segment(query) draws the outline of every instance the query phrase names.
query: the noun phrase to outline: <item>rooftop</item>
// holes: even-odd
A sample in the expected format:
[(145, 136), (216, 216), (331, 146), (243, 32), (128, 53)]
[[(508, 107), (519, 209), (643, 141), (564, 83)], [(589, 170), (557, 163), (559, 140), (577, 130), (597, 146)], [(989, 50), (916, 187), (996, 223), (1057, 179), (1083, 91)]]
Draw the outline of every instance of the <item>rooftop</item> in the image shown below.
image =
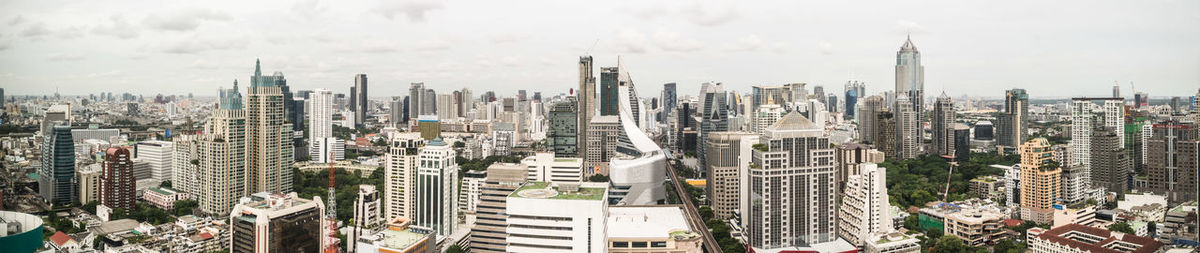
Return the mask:
[(685, 236), (692, 231), (688, 224), (681, 208), (677, 206), (655, 206), (639, 207), (613, 206), (609, 209), (609, 214), (607, 218), (607, 234), (609, 238), (661, 238), (678, 235)]
[(1144, 237), (1121, 233), (1114, 232), (1104, 229), (1077, 224), (1072, 223), (1045, 231), (1037, 236), (1038, 239), (1044, 240), (1069, 247), (1091, 252), (1102, 253), (1132, 252), (1135, 253), (1154, 252), (1163, 247), (1163, 243)]
[(532, 182), (524, 185), (508, 196), (513, 197), (536, 199), (551, 199), (574, 200), (602, 200), (607, 189), (604, 187), (591, 187), (584, 185), (577, 185), (577, 190), (573, 191), (568, 191), (558, 184), (552, 185), (547, 182)]

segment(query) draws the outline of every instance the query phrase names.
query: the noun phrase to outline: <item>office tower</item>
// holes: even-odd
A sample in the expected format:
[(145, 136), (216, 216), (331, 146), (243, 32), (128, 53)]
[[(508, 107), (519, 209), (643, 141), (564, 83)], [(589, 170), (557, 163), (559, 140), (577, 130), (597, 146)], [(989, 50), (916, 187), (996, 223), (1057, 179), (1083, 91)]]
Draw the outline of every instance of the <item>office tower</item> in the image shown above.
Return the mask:
[(1180, 97), (1175, 96), (1177, 97), (1172, 97), (1169, 101), (1169, 105), (1171, 109), (1171, 114), (1175, 114), (1180, 112), (1182, 111), (1180, 101)]
[[(1124, 124), (1123, 103), (1122, 98), (1073, 98), (1070, 110), (1071, 120), (1071, 139), (1069, 143), (1072, 158), (1070, 166), (1082, 169), (1085, 177), (1090, 177), (1091, 137), (1094, 129), (1099, 128), (1122, 129)], [(1124, 146), (1124, 131), (1116, 131), (1120, 141), (1119, 146)], [(1096, 105), (1097, 101), (1102, 102), (1104, 105)], [(1085, 178), (1084, 181), (1090, 183), (1090, 179)]]
[(485, 182), (481, 190), (480, 199), (476, 213), (477, 217), (475, 225), (471, 228), (470, 239), (470, 247), (473, 252), (488, 253), (496, 253), (507, 252), (506, 230), (509, 226), (507, 220), (509, 216), (505, 211), (507, 207), (507, 196), (509, 196), (525, 182), (526, 176), (526, 169), (522, 165), (496, 163), (488, 167)]
[(819, 85), (818, 85), (814, 87), (813, 92), (813, 98), (819, 101), (823, 104), (828, 104), (827, 98), (825, 93), (824, 90), (823, 86)]
[[(4, 94), (4, 89), (2, 88), (0, 88), (0, 109), (5, 108), (7, 108), (7, 100)], [(95, 100), (94, 97), (93, 100)]]
[(357, 114), (353, 112), (356, 111), (358, 107), (358, 103), (357, 88), (356, 86), (351, 86), (350, 88), (348, 105), (349, 109), (352, 114), (350, 117), (358, 116), (357, 115)]
[(964, 161), (970, 158), (970, 137), (971, 139), (970, 129), (967, 125), (960, 123), (955, 123), (953, 129), (951, 137), (953, 138), (953, 150), (954, 156), (960, 161)]
[(1012, 89), (1006, 91), (1005, 98), (1004, 111), (997, 117), (999, 125), (997, 133), (997, 145), (1014, 147), (1023, 143), (1028, 139), (1028, 133), (1027, 129), (1028, 119), (1028, 95), (1024, 89)]
[(895, 121), (896, 123), (896, 151), (898, 152), (895, 157), (902, 159), (908, 159), (915, 158), (919, 152), (919, 146), (923, 141), (923, 133), (919, 118), (920, 113), (912, 110), (914, 107), (910, 105), (913, 102), (907, 97), (898, 97), (896, 103)]
[(660, 204), (666, 202), (666, 193), (663, 183), (666, 179), (666, 157), (664, 151), (644, 132), (638, 127), (634, 112), (638, 110), (636, 96), (633, 91), (633, 82), (626, 71), (620, 68), (618, 63), (619, 79), (626, 88), (618, 91), (619, 130), (614, 152), (608, 165), (611, 189), (608, 193), (609, 203), (617, 204), (634, 205)]
[[(284, 96), (281, 87), (261, 80), (271, 79), (261, 75), (261, 66), (256, 63), (255, 72), (251, 79), (255, 80), (252, 86), (248, 87), (246, 119), (247, 147), (247, 156), (245, 194), (260, 192), (285, 193), (292, 191), (293, 181), (293, 172), (290, 168), (294, 160), (293, 151), (293, 146), (289, 144), (293, 135), (292, 124), (283, 120), (285, 115), (284, 104)], [(282, 79), (282, 74), (277, 72), (275, 77)]]
[(585, 173), (587, 177), (596, 174), (608, 174), (608, 164), (611, 158), (616, 155), (615, 152), (617, 141), (620, 131), (620, 123), (617, 116), (605, 115), (593, 117), (588, 126), (590, 128), (586, 131), (588, 144), (586, 146)]
[(77, 202), (76, 188), (74, 184), (75, 168), (75, 155), (70, 127), (65, 125), (53, 125), (47, 133), (42, 144), (41, 166), (38, 183), (39, 189), (38, 193), (47, 202), (53, 205), (67, 205)]
[(934, 154), (945, 156), (951, 156), (955, 155), (954, 138), (955, 111), (952, 99), (943, 92), (935, 101), (931, 122), (931, 126)]
[(417, 176), (419, 149), (424, 146), (425, 141), (421, 138), (419, 133), (403, 132), (389, 134), (389, 144), (385, 158), (385, 171), (383, 216), (386, 221), (401, 217), (412, 218), (414, 214), (413, 210), (415, 198), (415, 180)]
[(311, 95), (308, 111), (310, 112), (309, 125), (309, 135), (308, 137), (310, 141), (333, 137), (332, 128), (333, 110), (333, 95), (332, 91), (323, 89), (315, 89)]
[(845, 188), (845, 183), (849, 176), (854, 175), (861, 174), (862, 168), (862, 164), (867, 163), (882, 163), (885, 159), (884, 153), (868, 145), (853, 143), (848, 143), (836, 146), (835, 157), (835, 163), (837, 174), (836, 181), (839, 193), (844, 192)]
[(374, 185), (365, 185), (360, 185), (354, 206), (353, 227), (348, 239), (347, 248), (349, 252), (356, 252), (356, 245), (359, 237), (372, 234), (381, 229), (384, 221), (380, 214), (381, 208), (380, 193), (376, 190)]
[(422, 115), (426, 115), (424, 106), (426, 89), (423, 83), (411, 83), (409, 91), (409, 105), (408, 110), (410, 118), (417, 117)]
[(457, 201), (457, 185), (459, 168), (455, 161), (456, 152), (446, 143), (439, 138), (431, 141), (425, 147), (420, 149), (416, 176), (413, 188), (415, 192), (414, 225), (430, 229), (439, 236), (449, 236), (456, 230), (458, 212)]
[[(172, 137), (172, 174), (171, 178), (172, 186), (176, 190), (190, 194), (193, 196), (198, 196), (197, 190), (199, 182), (198, 179), (199, 160), (198, 147), (198, 135), (186, 134)], [(198, 163), (192, 164), (191, 160), (196, 160)]]
[(422, 106), (421, 104), (423, 115), (436, 115), (437, 113), (436, 103), (438, 98), (436, 92), (432, 89), (426, 89), (423, 91)]
[(427, 140), (431, 140), (437, 138), (441, 136), (441, 132), (440, 121), (436, 115), (422, 115), (418, 117), (417, 126), (418, 130), (421, 134), (421, 137)]
[(63, 125), (70, 126), (71, 124), (72, 113), (70, 104), (57, 104), (49, 107), (44, 113), (44, 117), (41, 126), (41, 136), (50, 136), (52, 128), (57, 125)]
[(83, 204), (84, 204), (94, 201), (99, 201), (100, 188), (100, 184), (102, 168), (102, 164), (92, 164), (78, 169), (76, 172), (76, 176), (78, 188), (78, 201)]
[(828, 103), (826, 104), (827, 106), (826, 110), (830, 112), (841, 112), (839, 109), (839, 104), (836, 95), (830, 94), (827, 98)]
[(507, 252), (604, 252), (608, 243), (605, 233), (605, 222), (608, 212), (608, 205), (605, 201), (608, 184), (602, 183), (560, 183), (532, 182), (526, 184), (507, 196), (504, 214), (508, 215), (507, 222), (510, 233), (505, 236)]
[(406, 103), (407, 97), (392, 96), (392, 100), (388, 102), (389, 108), (389, 122), (391, 126), (396, 128), (401, 129), (405, 128), (407, 121), (407, 108)]
[(886, 186), (886, 168), (878, 166), (874, 163), (862, 163), (857, 174), (848, 175), (844, 190), (841, 194), (842, 198), (838, 218), (838, 235), (853, 245), (858, 246), (865, 245), (871, 234), (889, 232), (893, 230), (890, 204)]
[(845, 110), (846, 114), (853, 117), (858, 118), (856, 107), (859, 101), (866, 97), (865, 90), (865, 83), (860, 82), (855, 80), (850, 80), (845, 85), (844, 92)]
[(474, 110), (474, 101), (471, 89), (464, 88), (460, 91), (457, 91), (456, 104), (457, 102), (458, 110), (457, 114), (461, 117), (467, 117), (468, 114)]
[(369, 109), (368, 94), (368, 79), (366, 74), (357, 74), (354, 78), (354, 89), (352, 89), (352, 101), (356, 101), (358, 103), (352, 105), (352, 110), (355, 114), (355, 125), (362, 125), (369, 114), (368, 107)]
[(600, 74), (601, 78), (600, 83), (600, 115), (617, 115), (619, 110), (619, 104), (618, 95), (620, 87), (619, 74), (619, 67), (603, 67)]
[[(303, 133), (305, 129), (307, 114), (307, 99), (297, 98), (292, 99), (292, 108), (294, 108), (291, 113), (289, 117), (294, 118), (293, 128), (294, 126), (293, 132)], [(304, 148), (301, 146), (303, 143), (303, 136), (295, 136), (297, 137), (294, 139), (296, 148)], [(303, 155), (302, 153), (297, 155)]]
[(662, 105), (661, 107), (663, 112), (673, 112), (677, 107), (678, 100), (676, 88), (677, 87), (676, 83), (667, 83), (663, 85), (662, 96), (660, 100)]
[(746, 132), (715, 132), (708, 136), (705, 143), (708, 154), (709, 160), (706, 170), (706, 192), (715, 217), (722, 220), (729, 219), (737, 211), (742, 190), (740, 183), (749, 168), (752, 146), (759, 143), (758, 134)]
[(127, 211), (132, 211), (135, 207), (135, 179), (133, 175), (133, 164), (131, 152), (126, 147), (111, 147), (105, 151), (105, 155), (100, 183), (100, 203), (110, 208), (121, 208)]
[(491, 133), (493, 148), (493, 154), (499, 156), (505, 156), (510, 155), (512, 149), (515, 145), (517, 131), (514, 123), (504, 123), (494, 122), (492, 125)]
[(798, 113), (794, 112), (787, 115), (761, 135), (765, 149), (756, 148), (753, 152), (747, 185), (749, 190), (740, 205), (747, 242), (751, 247), (769, 249), (774, 248), (804, 246), (837, 240), (836, 228), (834, 152), (824, 134), (824, 128), (813, 124)]
[(1118, 83), (1114, 83), (1114, 84), (1112, 87), (1112, 97), (1122, 98), (1121, 97), (1120, 93), (1119, 84)]
[(1152, 136), (1146, 144), (1147, 148), (1147, 185), (1150, 191), (1168, 196), (1168, 200), (1172, 203), (1181, 203), (1197, 200), (1197, 172), (1199, 164), (1197, 150), (1200, 146), (1200, 131), (1194, 123), (1169, 120), (1153, 125)]
[(548, 114), (549, 131), (547, 133), (548, 141), (555, 155), (561, 157), (578, 157), (579, 155), (577, 139), (579, 135), (578, 126), (578, 118), (580, 114), (577, 109), (577, 103), (573, 97), (567, 97), (565, 101), (559, 102), (553, 105)]
[(1044, 138), (1035, 138), (1021, 145), (1020, 150), (1021, 162), (1020, 166), (1021, 170), (1020, 191), (1021, 218), (1028, 221), (1045, 224), (1050, 223), (1052, 219), (1054, 207), (1063, 196), (1062, 192), (1061, 179), (1062, 168), (1058, 162), (1053, 160), (1053, 151), (1048, 141)]
[(703, 83), (700, 96), (702, 109), (701, 114), (700, 127), (698, 135), (698, 139), (701, 144), (697, 145), (699, 148), (697, 155), (701, 167), (706, 166), (706, 150), (702, 142), (707, 139), (707, 134), (715, 132), (721, 132), (728, 131), (729, 126), (728, 117), (727, 97), (728, 93), (724, 91), (721, 83)]
[(437, 105), (436, 110), (436, 114), (440, 120), (447, 121), (455, 120), (459, 117), (456, 113), (457, 107), (454, 103), (454, 98), (453, 94), (438, 94), (436, 102)]
[[(245, 196), (245, 184), (248, 148), (247, 143), (248, 134), (247, 115), (245, 110), (220, 107), (213, 111), (204, 127), (203, 134), (198, 137), (195, 144), (196, 152), (196, 186), (194, 190), (200, 209), (204, 212), (211, 215), (226, 215), (240, 197)], [(226, 91), (223, 98), (240, 97), (235, 83), (234, 88)]]
[[(898, 143), (897, 136), (897, 123), (894, 114), (886, 110), (873, 114), (877, 117), (873, 121), (874, 126), (872, 130), (875, 137), (874, 145), (887, 156), (886, 157), (894, 159), (899, 159)], [(869, 114), (864, 113), (863, 116), (867, 116)]]
[(1140, 108), (1144, 106), (1148, 106), (1149, 96), (1147, 93), (1141, 92), (1136, 92), (1134, 98), (1134, 107), (1136, 108)]
[(780, 106), (775, 104), (766, 104), (758, 107), (758, 109), (754, 114), (751, 132), (760, 133), (765, 129), (771, 126), (781, 118), (788, 112)]
[[(749, 109), (757, 111), (760, 106), (769, 104), (786, 105), (793, 101), (803, 101), (808, 98), (794, 96), (793, 85), (787, 84), (788, 85), (776, 86), (753, 86), (751, 95), (753, 101), (751, 101), (752, 107)], [(802, 85), (797, 88), (803, 89)]]
[[(861, 106), (858, 107), (856, 117), (858, 123), (859, 139), (864, 143), (869, 143), (876, 144), (878, 139), (876, 127), (879, 125), (876, 121), (879, 117), (879, 113), (883, 112), (886, 107), (882, 96), (875, 95), (862, 99)], [(848, 106), (847, 111), (852, 110)], [(881, 147), (883, 146), (877, 145), (875, 146), (883, 148)]]
[[(923, 118), (924, 108), (924, 68), (921, 64), (921, 57), (919, 52), (909, 37), (902, 46), (896, 57), (896, 68), (895, 66), (896, 80), (895, 89), (897, 100), (901, 97), (907, 97), (909, 102), (908, 106), (912, 108), (913, 118), (905, 118), (901, 115), (906, 111), (899, 108), (893, 108), (897, 112), (898, 120), (903, 119), (918, 122)], [(898, 122), (898, 125), (921, 125), (918, 123), (910, 123)]]
[(345, 155), (345, 142), (334, 137), (330, 137), (324, 138), (310, 140), (311, 143), (310, 148), (310, 161), (317, 163), (329, 163), (335, 161), (340, 161), (344, 159)]
[(518, 90), (518, 92), (517, 97), (518, 101), (526, 101), (528, 100), (526, 94), (527, 96), (526, 90), (521, 89), (523, 90)]
[(319, 196), (314, 196), (312, 200), (299, 198), (295, 192), (283, 194), (261, 192), (252, 195), (244, 199), (243, 203), (236, 205), (229, 214), (230, 234), (230, 244), (231, 252), (250, 252), (259, 253), (287, 251), (292, 252), (322, 252), (325, 248), (326, 239), (323, 235), (326, 227), (325, 221), (322, 217), (325, 212), (325, 207)]
[(151, 172), (151, 178), (163, 181), (168, 181), (172, 179), (172, 168), (173, 143), (166, 141), (142, 141), (137, 144), (136, 149), (136, 156), (149, 165)]
[(1124, 147), (1120, 145), (1120, 138), (1115, 129), (1097, 129), (1093, 131), (1091, 138), (1091, 149), (1090, 154), (1091, 158), (1091, 185), (1098, 187), (1102, 187), (1108, 191), (1123, 195), (1128, 190), (1129, 175), (1129, 171), (1133, 169), (1129, 155)]
[(991, 121), (982, 120), (984, 121), (979, 121), (975, 124), (974, 131), (974, 139), (979, 140), (990, 140), (994, 139), (994, 126)]

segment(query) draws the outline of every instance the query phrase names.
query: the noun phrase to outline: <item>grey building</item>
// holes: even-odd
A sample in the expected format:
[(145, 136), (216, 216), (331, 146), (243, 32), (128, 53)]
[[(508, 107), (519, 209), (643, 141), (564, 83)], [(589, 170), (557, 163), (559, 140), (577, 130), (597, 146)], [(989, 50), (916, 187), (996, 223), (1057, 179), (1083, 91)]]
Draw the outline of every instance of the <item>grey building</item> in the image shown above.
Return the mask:
[(997, 145), (1015, 147), (1025, 142), (1028, 138), (1027, 130), (1028, 114), (1028, 95), (1024, 89), (1012, 89), (1005, 92), (1005, 98), (1004, 111), (997, 117), (999, 125), (996, 131)]
[(362, 125), (368, 115), (368, 79), (366, 74), (357, 74), (354, 78), (354, 88), (351, 89), (351, 109), (355, 114), (354, 120), (356, 125)]
[(39, 195), (52, 205), (67, 205), (77, 202), (77, 189), (74, 185), (75, 169), (75, 155), (70, 126), (60, 125), (55, 125), (50, 128), (50, 132), (46, 134), (42, 146), (41, 168), (39, 172)]
[(548, 113), (548, 117), (549, 129), (547, 133), (547, 138), (552, 149), (556, 157), (579, 157), (577, 138), (578, 138), (578, 118), (579, 113), (576, 107), (577, 105), (574, 97), (570, 97), (565, 101), (557, 103), (552, 107)]

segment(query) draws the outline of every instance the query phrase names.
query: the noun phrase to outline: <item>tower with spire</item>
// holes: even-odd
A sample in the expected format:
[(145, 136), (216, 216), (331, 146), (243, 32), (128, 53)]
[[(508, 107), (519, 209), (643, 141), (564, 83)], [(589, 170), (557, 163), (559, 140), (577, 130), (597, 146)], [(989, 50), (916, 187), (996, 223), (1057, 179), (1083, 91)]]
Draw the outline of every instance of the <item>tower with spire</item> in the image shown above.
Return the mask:
[(897, 137), (901, 139), (912, 139), (921, 140), (923, 135), (920, 127), (920, 122), (924, 117), (924, 69), (921, 63), (921, 58), (920, 53), (911, 40), (911, 36), (907, 36), (906, 40), (896, 55), (895, 78), (895, 93), (897, 98), (903, 97), (907, 98), (908, 103), (904, 103), (911, 108), (899, 108), (901, 99), (897, 99), (897, 104), (893, 106), (895, 112), (911, 111), (913, 113), (912, 117), (899, 117), (897, 118), (916, 122), (896, 122), (900, 126), (910, 125), (917, 126), (910, 129), (902, 128), (904, 131), (898, 132)]

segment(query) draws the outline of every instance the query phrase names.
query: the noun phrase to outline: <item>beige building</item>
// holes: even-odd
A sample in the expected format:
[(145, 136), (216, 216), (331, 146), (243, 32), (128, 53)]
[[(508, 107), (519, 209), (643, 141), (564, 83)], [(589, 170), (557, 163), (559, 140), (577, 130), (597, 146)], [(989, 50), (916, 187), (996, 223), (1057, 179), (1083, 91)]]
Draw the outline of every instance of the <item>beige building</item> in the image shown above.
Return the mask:
[(981, 176), (973, 179), (969, 181), (969, 193), (973, 196), (984, 199), (995, 199), (1001, 197), (1000, 187), (1002, 186), (1002, 182), (1000, 182), (998, 177), (994, 176)]
[(999, 241), (1004, 234), (1003, 229), (1003, 222), (1005, 215), (999, 212), (983, 209), (964, 209), (959, 212), (947, 214), (944, 221), (945, 230), (944, 231), (945, 235), (952, 235), (961, 238), (964, 243), (973, 246), (979, 246), (991, 241)]
[(866, 242), (871, 240), (871, 235), (891, 232), (893, 228), (889, 198), (886, 187), (886, 168), (880, 167), (872, 163), (864, 163), (860, 165), (861, 171), (857, 174), (848, 177), (845, 190), (841, 195), (843, 200), (840, 206), (838, 218), (838, 235), (855, 246), (864, 246)]
[(759, 136), (753, 133), (745, 132), (715, 132), (706, 136), (707, 168), (705, 189), (716, 219), (728, 219), (738, 210), (742, 189), (740, 185), (749, 168), (752, 146), (759, 143)]
[(275, 194), (260, 192), (251, 195), (244, 200), (243, 204), (238, 204), (233, 208), (228, 221), (231, 226), (230, 247), (232, 252), (252, 252), (256, 253), (277, 252), (285, 250), (299, 252), (321, 252), (325, 247), (325, 237), (326, 219), (322, 218), (325, 211), (325, 207), (319, 196), (314, 196), (312, 200), (299, 198), (295, 192), (284, 194)]
[(862, 173), (859, 168), (862, 163), (882, 163), (885, 159), (885, 153), (875, 149), (869, 145), (865, 145), (856, 143), (847, 143), (836, 146), (835, 156), (837, 171), (837, 178), (839, 193), (845, 188), (844, 184), (850, 175), (856, 175)]
[(82, 166), (80, 169), (76, 171), (77, 184), (79, 188), (78, 191), (80, 203), (87, 203), (93, 201), (99, 201), (100, 187), (101, 165), (98, 163)]
[(690, 227), (683, 210), (681, 206), (613, 206), (608, 208), (605, 227), (609, 253), (699, 253), (703, 252), (701, 235)]
[(873, 234), (865, 243), (864, 252), (871, 253), (917, 253), (921, 251), (920, 240), (911, 235), (906, 234), (898, 231), (894, 231), (886, 234), (877, 233)]
[(587, 129), (587, 140), (584, 175), (586, 177), (596, 174), (602, 174), (607, 175), (609, 162), (612, 157), (616, 155), (615, 151), (618, 135), (621, 130), (620, 122), (618, 117), (613, 115), (594, 116)]
[(292, 144), (293, 132), (292, 124), (285, 121), (285, 104), (292, 101), (284, 101), (284, 95), (280, 86), (267, 86), (253, 85), (247, 89), (246, 131), (247, 137), (245, 193), (264, 192), (281, 193), (292, 192), (293, 178), (291, 167), (294, 161), (294, 148)]
[(1052, 223), (1054, 205), (1059, 204), (1058, 199), (1062, 198), (1061, 176), (1062, 170), (1058, 163), (1053, 160), (1053, 152), (1047, 140), (1043, 138), (1037, 138), (1020, 145), (1021, 163), (1021, 218), (1028, 221), (1045, 224)]
[(413, 132), (390, 133), (388, 153), (385, 157), (385, 179), (384, 190), (383, 219), (390, 220), (403, 217), (412, 220), (414, 193), (413, 186), (417, 171), (419, 148), (424, 146), (425, 140), (421, 138), (421, 134)]
[(1050, 229), (1036, 228), (1030, 229), (1027, 234), (1028, 252), (1037, 253), (1085, 253), (1108, 252), (1130, 252), (1139, 253), (1162, 252), (1164, 244), (1150, 238), (1115, 232), (1104, 229), (1077, 224), (1070, 224)]
[(481, 191), (479, 204), (477, 204), (476, 223), (471, 229), (470, 244), (472, 251), (485, 253), (494, 252), (498, 253), (507, 251), (506, 247), (507, 243), (505, 239), (507, 235), (506, 230), (508, 226), (507, 220), (508, 216), (505, 212), (506, 206), (506, 197), (524, 184), (526, 177), (526, 169), (523, 165), (498, 163), (489, 166), (487, 176)]
[(204, 134), (198, 137), (196, 144), (197, 160), (196, 186), (194, 190), (201, 210), (208, 214), (219, 215), (228, 214), (230, 210), (245, 193), (245, 186), (247, 150), (246, 143), (247, 134), (246, 111), (242, 110), (234, 110), (218, 109), (213, 112), (205, 126)]

